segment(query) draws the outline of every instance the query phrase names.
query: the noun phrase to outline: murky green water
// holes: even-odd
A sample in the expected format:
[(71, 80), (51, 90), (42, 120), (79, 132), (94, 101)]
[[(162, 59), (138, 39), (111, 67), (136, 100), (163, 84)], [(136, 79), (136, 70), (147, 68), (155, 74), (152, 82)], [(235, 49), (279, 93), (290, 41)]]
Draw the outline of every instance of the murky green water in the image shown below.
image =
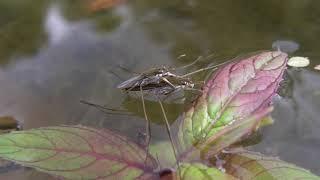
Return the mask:
[[(102, 127), (113, 128), (136, 138), (138, 132), (143, 130), (144, 124), (140, 100), (128, 97), (115, 88), (117, 84), (131, 75), (117, 67), (122, 66), (134, 71), (140, 71), (150, 67), (165, 64), (173, 66), (188, 64), (200, 55), (204, 56), (214, 53), (216, 63), (237, 55), (264, 49), (271, 49), (272, 43), (278, 40), (292, 41), (299, 45), (299, 49), (293, 55), (306, 56), (311, 59), (310, 69), (290, 69), (286, 89), (282, 90), (283, 97), (275, 101), (276, 109), (273, 116), (277, 123), (263, 130), (263, 141), (254, 148), (264, 153), (278, 156), (282, 159), (291, 162), (320, 174), (320, 118), (320, 73), (313, 70), (313, 66), (320, 63), (320, 46), (318, 38), (320, 31), (320, 1), (282, 0), (239, 1), (185, 0), (162, 1), (130, 0), (112, 9), (95, 13), (87, 11), (87, 1), (63, 0), (59, 1), (1, 0), (0, 5), (0, 116), (10, 115), (23, 122), (24, 129), (63, 124), (80, 124), (102, 128)], [(156, 102), (147, 102), (150, 119), (154, 121), (153, 130), (154, 139), (166, 138), (159, 106)], [(94, 109), (78, 103), (80, 99), (87, 100), (117, 108), (127, 109), (136, 115), (130, 116), (106, 115)], [(0, 179), (43, 179), (46, 175), (21, 170), (0, 174)], [(166, 105), (170, 120), (174, 121), (183, 110), (183, 105)], [(178, 60), (177, 56), (186, 54), (185, 58)], [(196, 69), (214, 60), (193, 67)]]

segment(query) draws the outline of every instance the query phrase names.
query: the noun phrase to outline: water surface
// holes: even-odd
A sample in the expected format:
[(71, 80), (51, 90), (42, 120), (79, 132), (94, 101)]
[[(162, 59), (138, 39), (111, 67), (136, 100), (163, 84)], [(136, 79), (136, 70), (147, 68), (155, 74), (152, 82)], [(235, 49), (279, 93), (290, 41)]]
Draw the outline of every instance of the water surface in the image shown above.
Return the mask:
[[(35, 2), (30, 0), (1, 0), (0, 5), (0, 84), (0, 116), (10, 115), (22, 122), (25, 129), (63, 124), (79, 124), (101, 128), (105, 127), (116, 129), (134, 138), (145, 127), (140, 99), (130, 98), (115, 88), (118, 83), (133, 75), (118, 68), (122, 66), (136, 72), (164, 64), (172, 66), (186, 65), (199, 56), (204, 56), (214, 53), (215, 57), (206, 62), (202, 62), (190, 69), (196, 69), (211, 63), (218, 63), (240, 54), (272, 48), (272, 44), (277, 41), (290, 41), (298, 45), (299, 49), (290, 55), (308, 56), (311, 60), (311, 67), (303, 69), (289, 69), (286, 86), (281, 90), (282, 97), (275, 101), (276, 109), (273, 114), (275, 125), (264, 128), (262, 142), (254, 148), (269, 155), (274, 155), (320, 174), (320, 164), (318, 160), (320, 156), (320, 116), (318, 108), (320, 104), (320, 74), (312, 69), (313, 65), (320, 64), (320, 47), (317, 37), (320, 33), (320, 1), (287, 0), (235, 1), (228, 0), (222, 1), (196, 0), (180, 1), (163, 1), (129, 0), (113, 8), (96, 12), (89, 11), (87, 1), (56, 1), (44, 0)], [(153, 122), (153, 139), (167, 139), (163, 125), (159, 105), (155, 102), (148, 102), (147, 109)], [(79, 103), (83, 99), (133, 112), (135, 116), (125, 116), (107, 115)], [(47, 175), (30, 173), (27, 169), (0, 174), (0, 178), (23, 179), (41, 179)], [(183, 109), (183, 105), (166, 104), (170, 121), (174, 121)], [(183, 54), (187, 55), (181, 59), (176, 58)], [(203, 75), (194, 77), (203, 80)]]

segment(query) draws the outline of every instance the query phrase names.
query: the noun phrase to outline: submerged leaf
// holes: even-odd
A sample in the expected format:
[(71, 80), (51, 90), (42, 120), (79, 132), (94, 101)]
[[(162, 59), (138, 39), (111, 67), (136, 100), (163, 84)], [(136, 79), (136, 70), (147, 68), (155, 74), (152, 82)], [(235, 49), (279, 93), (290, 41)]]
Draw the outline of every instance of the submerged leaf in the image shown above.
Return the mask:
[(230, 174), (240, 179), (262, 180), (266, 179), (271, 180), (294, 179), (301, 179), (320, 180), (320, 177), (319, 177), (304, 169), (296, 166), (292, 164), (282, 161), (280, 159), (273, 157), (267, 157), (261, 154), (252, 152), (245, 151), (240, 153), (232, 154), (227, 155), (224, 160), (226, 161), (224, 168), (226, 169), (226, 173)]
[[(287, 64), (287, 54), (279, 51), (271, 51), (258, 54), (229, 64), (219, 69), (203, 87), (203, 93), (186, 113), (184, 118), (179, 128), (179, 138), (178, 142), (182, 151), (194, 146), (198, 146), (207, 141), (211, 137), (218, 133), (232, 124), (240, 121), (244, 121), (251, 118), (254, 121), (267, 116), (266, 112), (271, 106), (272, 97), (275, 95)], [(236, 139), (222, 145), (225, 147), (233, 143)], [(249, 134), (246, 132), (238, 131), (239, 139), (241, 134)], [(245, 127), (245, 129), (256, 129), (253, 127)], [(257, 122), (250, 125), (257, 126)], [(233, 131), (225, 131), (229, 133)], [(258, 117), (254, 119), (251, 117)]]
[(81, 126), (61, 126), (57, 127), (49, 127), (15, 132), (0, 136), (0, 157), (9, 160), (13, 161), (24, 166), (31, 167), (44, 172), (69, 179), (106, 179), (110, 178), (117, 179), (147, 179), (154, 176), (153, 171), (157, 167), (154, 159), (142, 148), (125, 137), (109, 130), (98, 130)]
[(155, 144), (150, 144), (149, 148), (149, 152), (158, 160), (158, 164), (162, 167), (173, 167), (176, 165), (176, 161), (172, 146), (172, 144), (168, 141), (163, 141)]

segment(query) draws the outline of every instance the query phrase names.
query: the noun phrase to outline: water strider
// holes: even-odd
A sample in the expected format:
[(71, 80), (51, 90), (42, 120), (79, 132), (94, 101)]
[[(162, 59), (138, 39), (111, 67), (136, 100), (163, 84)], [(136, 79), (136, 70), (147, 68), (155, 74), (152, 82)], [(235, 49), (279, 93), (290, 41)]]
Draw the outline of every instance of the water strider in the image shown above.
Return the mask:
[(190, 78), (178, 75), (171, 72), (170, 72), (169, 68), (165, 67), (160, 67), (162, 68), (155, 68), (142, 73), (127, 80), (118, 85), (117, 88), (118, 88), (127, 92), (134, 91), (141, 91), (139, 90), (150, 92), (156, 95), (168, 95), (173, 92), (179, 89), (193, 89), (195, 85), (195, 84)]
[[(151, 136), (151, 132), (150, 121), (147, 114), (145, 102), (144, 97), (144, 91), (155, 96), (158, 102), (161, 102), (162, 98), (160, 97), (168, 97), (175, 92), (181, 90), (190, 90), (201, 91), (194, 88), (196, 84), (189, 77), (194, 74), (205, 71), (206, 70), (215, 69), (225, 63), (210, 66), (203, 68), (197, 70), (183, 75), (179, 75), (174, 72), (180, 69), (185, 68), (194, 64), (202, 58), (200, 57), (190, 64), (181, 67), (175, 68), (171, 68), (164, 66), (156, 68), (153, 68), (144, 72), (140, 73), (133, 77), (119, 84), (117, 87), (118, 88), (127, 92), (140, 92), (140, 94), (144, 116), (146, 122), (145, 133), (142, 134), (145, 138), (145, 142), (143, 143), (147, 149), (150, 142)], [(87, 105), (92, 106), (105, 113), (110, 114), (131, 115), (127, 112), (110, 108), (89, 102), (81, 100), (80, 102)], [(168, 123), (166, 119), (166, 127), (168, 127)], [(124, 68), (123, 69), (127, 71), (131, 71)]]
[(178, 69), (185, 68), (194, 64), (202, 58), (200, 57), (192, 63), (182, 67), (176, 68), (169, 68), (165, 66), (160, 67), (151, 69), (134, 76), (118, 85), (117, 88), (125, 91), (126, 92), (133, 92), (142, 91), (147, 92), (158, 97), (163, 96), (169, 96), (170, 94), (180, 90), (186, 90), (201, 91), (194, 88), (197, 83), (193, 82), (189, 77), (197, 73), (212, 69), (213, 70), (217, 69), (217, 67), (222, 65), (227, 62), (216, 65), (214, 65), (199, 69), (195, 71), (183, 75), (179, 75), (174, 72)]

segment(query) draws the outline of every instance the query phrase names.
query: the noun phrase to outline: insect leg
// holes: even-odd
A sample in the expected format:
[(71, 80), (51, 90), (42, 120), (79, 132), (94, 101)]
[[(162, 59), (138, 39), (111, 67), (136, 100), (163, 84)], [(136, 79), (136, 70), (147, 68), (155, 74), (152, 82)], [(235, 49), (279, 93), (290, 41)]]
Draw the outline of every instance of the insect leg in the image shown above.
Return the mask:
[(193, 84), (198, 85), (198, 84), (202, 85), (206, 82), (204, 81), (200, 81), (196, 82)]
[[(149, 145), (151, 137), (151, 128), (149, 120), (147, 115), (146, 110), (145, 104), (144, 97), (142, 89), (142, 86), (140, 85), (141, 100), (142, 102), (143, 110), (146, 122), (146, 140), (145, 138), (146, 146), (146, 150), (148, 154), (149, 152)], [(145, 161), (147, 160), (148, 156), (148, 155), (147, 153)]]
[[(160, 105), (162, 111), (166, 126), (166, 129), (171, 143), (174, 154), (176, 161), (179, 173), (181, 172), (180, 169), (180, 165), (179, 160), (177, 154), (178, 153), (173, 140), (171, 132), (170, 125), (167, 118), (163, 105), (160, 99), (158, 97), (158, 101)], [(181, 178), (180, 174), (179, 175)]]
[(116, 109), (110, 108), (100, 105), (89, 102), (82, 100), (80, 100), (80, 103), (88, 105), (96, 108), (102, 112), (110, 115), (126, 115), (128, 116), (133, 114), (129, 112), (128, 112), (125, 110)]
[(203, 92), (199, 89), (193, 88), (185, 88), (185, 90), (187, 90), (201, 93)]
[(121, 69), (130, 74), (139, 75), (142, 73), (135, 72), (127, 68), (120, 65), (117, 65), (118, 68)]
[(162, 80), (166, 83), (171, 87), (174, 89), (176, 89), (176, 86), (171, 83), (167, 78), (161, 77), (161, 81)]
[(120, 76), (116, 73), (114, 71), (110, 70), (109, 72), (119, 79), (119, 80), (124, 81), (125, 79), (124, 78)]

